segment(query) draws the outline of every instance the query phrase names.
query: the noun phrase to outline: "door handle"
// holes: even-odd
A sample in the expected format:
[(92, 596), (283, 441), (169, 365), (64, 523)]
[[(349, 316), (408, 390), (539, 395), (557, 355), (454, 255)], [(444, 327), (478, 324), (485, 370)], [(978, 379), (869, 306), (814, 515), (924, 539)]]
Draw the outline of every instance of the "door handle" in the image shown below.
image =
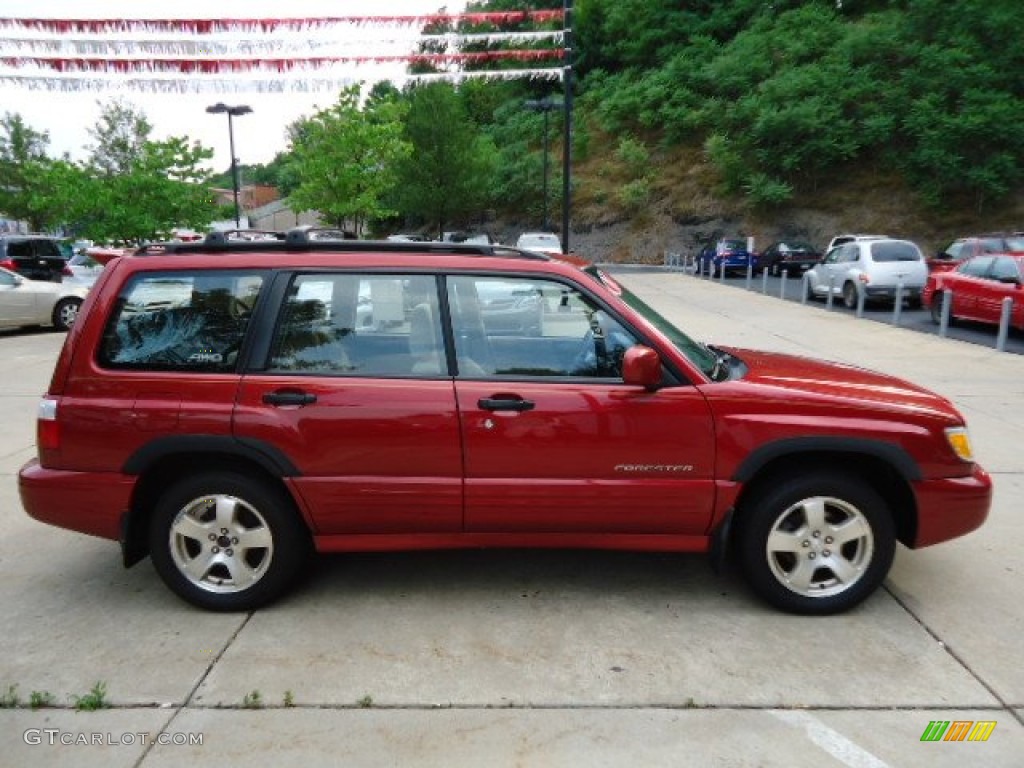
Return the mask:
[(535, 403), (518, 397), (506, 397), (502, 398), (483, 398), (477, 401), (478, 407), (484, 410), (493, 411), (507, 411), (522, 412), (531, 410), (535, 407)]
[(262, 397), (262, 401), (267, 404), (276, 406), (280, 405), (299, 406), (307, 405), (315, 403), (317, 399), (316, 395), (300, 391), (291, 391), (284, 390), (274, 392), (264, 393)]

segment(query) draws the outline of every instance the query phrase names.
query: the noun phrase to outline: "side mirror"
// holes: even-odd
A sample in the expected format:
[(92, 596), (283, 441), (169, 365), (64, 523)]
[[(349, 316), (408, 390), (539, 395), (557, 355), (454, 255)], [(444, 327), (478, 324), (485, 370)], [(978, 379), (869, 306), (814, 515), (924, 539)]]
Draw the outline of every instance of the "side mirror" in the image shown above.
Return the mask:
[(629, 385), (642, 387), (648, 391), (655, 391), (662, 383), (662, 365), (657, 352), (649, 347), (641, 345), (634, 345), (626, 351), (623, 358), (622, 373), (624, 382)]

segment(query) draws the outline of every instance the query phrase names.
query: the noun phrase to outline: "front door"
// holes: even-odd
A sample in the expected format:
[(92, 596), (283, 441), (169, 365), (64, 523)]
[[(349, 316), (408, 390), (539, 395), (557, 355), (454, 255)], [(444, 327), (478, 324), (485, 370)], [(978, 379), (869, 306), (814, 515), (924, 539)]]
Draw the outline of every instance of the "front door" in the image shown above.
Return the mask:
[(448, 287), (458, 372), (455, 384), (465, 450), (465, 515), (467, 532), (704, 534), (712, 512), (714, 439), (709, 409), (701, 394), (692, 386), (669, 386), (652, 393), (621, 382), (621, 355), (639, 339), (607, 310), (570, 285), (532, 278), (462, 276), (449, 278)]

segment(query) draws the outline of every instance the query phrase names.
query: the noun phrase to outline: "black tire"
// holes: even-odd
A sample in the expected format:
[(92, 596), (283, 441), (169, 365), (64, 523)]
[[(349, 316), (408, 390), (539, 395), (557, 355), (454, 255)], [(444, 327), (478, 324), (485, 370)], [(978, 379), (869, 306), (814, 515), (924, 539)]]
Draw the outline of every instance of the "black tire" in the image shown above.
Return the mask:
[(856, 285), (852, 282), (848, 282), (844, 284), (842, 295), (844, 306), (849, 309), (856, 309), (859, 295)]
[(52, 323), (55, 329), (59, 331), (68, 331), (73, 325), (77, 319), (80, 308), (82, 304), (82, 300), (77, 298), (65, 298), (58, 301), (53, 310), (52, 319)]
[(212, 611), (249, 611), (270, 603), (288, 588), (309, 560), (312, 548), (309, 534), (293, 502), (282, 489), (259, 477), (232, 471), (215, 471), (184, 479), (172, 485), (158, 501), (150, 522), (149, 537), (150, 554), (157, 572), (169, 588), (189, 603)]
[(737, 549), (744, 574), (753, 591), (775, 607), (787, 612), (809, 615), (824, 615), (842, 612), (860, 603), (875, 591), (889, 572), (895, 551), (895, 531), (891, 510), (879, 494), (862, 482), (842, 473), (820, 471), (801, 477), (789, 477), (759, 493), (745, 504), (737, 521)]

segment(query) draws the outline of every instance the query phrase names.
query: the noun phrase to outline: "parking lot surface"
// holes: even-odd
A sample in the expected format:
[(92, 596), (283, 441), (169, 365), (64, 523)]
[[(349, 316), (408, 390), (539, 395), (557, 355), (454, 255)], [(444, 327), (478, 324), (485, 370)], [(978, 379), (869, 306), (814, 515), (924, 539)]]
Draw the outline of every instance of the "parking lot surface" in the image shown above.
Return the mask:
[[(851, 766), (1021, 766), (1024, 753), (1024, 675), (1018, 642), (1024, 631), (1020, 583), (1024, 562), (1024, 409), (1024, 358), (764, 296), (679, 273), (622, 271), (615, 276), (696, 339), (833, 359), (902, 376), (949, 396), (967, 416), (979, 460), (995, 477), (995, 502), (986, 526), (963, 539), (915, 552), (900, 550), (886, 587), (850, 614), (809, 619), (776, 613), (755, 599), (732, 570), (716, 576), (703, 556), (558, 551), (438, 552), (323, 557), (307, 582), (273, 607), (250, 614), (220, 615), (193, 610), (166, 590), (147, 562), (125, 571), (115, 544), (40, 525), (23, 514), (17, 495), (16, 470), (33, 454), (35, 409), (64, 336), (40, 331), (0, 335), (4, 364), (0, 377), (0, 607), (4, 623), (0, 687), (0, 765), (153, 766), (203, 765), (348, 766)], [(986, 741), (921, 741), (931, 722), (996, 723)], [(108, 709), (75, 710), (101, 683)], [(50, 694), (52, 707), (29, 709), (31, 694)]]

